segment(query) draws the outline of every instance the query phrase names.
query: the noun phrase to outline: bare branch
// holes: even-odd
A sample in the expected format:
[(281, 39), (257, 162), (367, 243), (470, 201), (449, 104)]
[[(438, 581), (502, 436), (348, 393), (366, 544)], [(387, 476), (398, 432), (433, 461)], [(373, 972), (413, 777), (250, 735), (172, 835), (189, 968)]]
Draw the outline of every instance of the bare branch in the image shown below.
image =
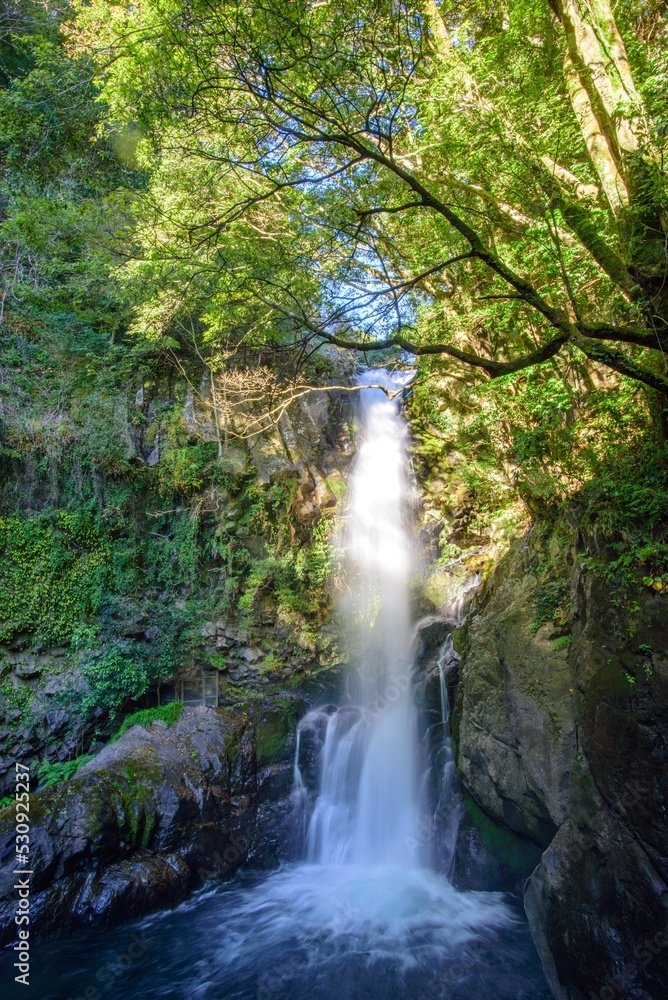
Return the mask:
[(418, 207), (425, 207), (421, 200), (406, 203), (400, 206), (388, 207), (378, 207), (362, 210), (356, 210), (356, 214), (362, 219), (379, 214), (392, 214), (399, 213), (408, 209)]

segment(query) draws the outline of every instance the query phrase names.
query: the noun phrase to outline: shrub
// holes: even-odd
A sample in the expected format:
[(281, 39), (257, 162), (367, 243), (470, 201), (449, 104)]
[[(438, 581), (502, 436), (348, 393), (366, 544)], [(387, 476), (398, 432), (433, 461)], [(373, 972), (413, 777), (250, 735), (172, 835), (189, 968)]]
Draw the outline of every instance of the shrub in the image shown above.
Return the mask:
[(82, 705), (83, 713), (88, 713), (97, 706), (106, 709), (113, 718), (121, 706), (126, 702), (138, 699), (144, 694), (153, 680), (157, 680), (157, 676), (153, 676), (147, 661), (130, 659), (119, 649), (112, 650), (84, 664), (82, 671), (89, 688)]
[(115, 742), (129, 729), (137, 725), (148, 729), (154, 721), (162, 721), (168, 726), (173, 725), (179, 718), (183, 712), (184, 704), (180, 701), (175, 701), (160, 707), (138, 711), (126, 717), (119, 729), (111, 738), (109, 742)]
[(82, 755), (71, 761), (51, 763), (48, 759), (44, 759), (39, 766), (37, 772), (38, 782), (40, 788), (51, 786), (70, 779), (87, 763), (96, 755), (88, 754)]

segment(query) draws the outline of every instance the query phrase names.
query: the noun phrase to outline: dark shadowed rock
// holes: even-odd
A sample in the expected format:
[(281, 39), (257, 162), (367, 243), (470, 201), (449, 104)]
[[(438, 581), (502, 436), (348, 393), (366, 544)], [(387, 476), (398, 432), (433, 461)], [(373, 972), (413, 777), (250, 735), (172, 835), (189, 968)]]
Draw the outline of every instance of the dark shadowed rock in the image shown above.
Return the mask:
[(448, 635), (452, 632), (453, 628), (452, 622), (443, 617), (436, 615), (428, 615), (420, 620), (415, 627), (418, 643), (418, 655), (428, 652), (438, 650), (443, 644)]
[(531, 571), (530, 545), (516, 546), (497, 568), (474, 615), (456, 641), (464, 654), (453, 725), (461, 773), (476, 801), (490, 817), (544, 848), (543, 857), (526, 884), (525, 904), (532, 931), (552, 991), (559, 1000), (653, 1000), (668, 996), (668, 662), (668, 601), (648, 594), (634, 615), (633, 628), (627, 628), (620, 610), (611, 604), (608, 586), (581, 565), (574, 550), (564, 571), (570, 578), (570, 646), (548, 622), (537, 629), (534, 621), (540, 584)]
[[(201, 707), (187, 709), (172, 728), (154, 725), (149, 730), (136, 726), (101, 752), (71, 780), (31, 796), (31, 927), (39, 936), (86, 927), (105, 927), (183, 899), (193, 886), (214, 875), (229, 875), (245, 860), (253, 834), (256, 785), (256, 764), (253, 735), (249, 719), (224, 710)], [(14, 813), (10, 808), (1, 814), (0, 927), (4, 941), (14, 938)]]

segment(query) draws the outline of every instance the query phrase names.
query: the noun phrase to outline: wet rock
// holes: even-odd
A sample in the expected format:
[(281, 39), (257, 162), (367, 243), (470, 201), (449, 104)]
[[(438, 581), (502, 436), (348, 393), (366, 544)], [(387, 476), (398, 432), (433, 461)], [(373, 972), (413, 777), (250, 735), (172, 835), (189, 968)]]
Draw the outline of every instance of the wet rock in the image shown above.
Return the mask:
[(516, 545), (496, 570), (462, 636), (463, 660), (453, 722), (459, 765), (467, 787), (488, 816), (538, 845), (544, 852), (525, 888), (525, 905), (534, 939), (553, 993), (560, 1000), (612, 997), (642, 1000), (668, 996), (668, 960), (644, 945), (668, 938), (668, 658), (647, 651), (668, 649), (668, 601), (648, 596), (634, 618), (633, 634), (620, 626), (620, 611), (610, 605), (608, 585), (580, 564), (577, 549), (566, 555), (563, 569), (570, 588), (570, 643), (556, 641), (552, 622), (537, 627), (534, 619), (541, 585), (530, 569), (549, 547), (549, 539)]
[[(101, 752), (69, 781), (34, 794), (31, 803), (32, 930), (39, 936), (89, 927), (102, 927), (183, 899), (192, 886), (213, 875), (229, 875), (244, 859), (250, 846), (254, 821), (256, 778), (254, 744), (248, 720), (224, 710), (201, 707), (186, 709), (174, 727), (135, 727)], [(9, 809), (0, 815), (0, 846), (4, 863), (0, 869), (0, 940), (11, 940), (15, 932), (13, 886), (13, 815)]]
[(452, 622), (445, 618), (435, 615), (430, 615), (419, 621), (416, 627), (416, 634), (421, 652), (433, 651), (442, 646), (446, 638), (453, 630)]
[(305, 715), (306, 705), (302, 700), (288, 695), (277, 703), (265, 704), (255, 720), (258, 767), (258, 801), (255, 834), (249, 859), (250, 863), (264, 867), (302, 856), (302, 838), (304, 829), (302, 803), (296, 800), (294, 789), (294, 766), (297, 719)]

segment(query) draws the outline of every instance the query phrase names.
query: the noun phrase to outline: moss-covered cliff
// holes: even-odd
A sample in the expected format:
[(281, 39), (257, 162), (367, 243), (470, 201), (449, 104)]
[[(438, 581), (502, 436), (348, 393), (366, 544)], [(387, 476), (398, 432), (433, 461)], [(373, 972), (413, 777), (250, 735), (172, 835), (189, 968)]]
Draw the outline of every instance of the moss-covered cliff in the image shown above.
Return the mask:
[(514, 544), (487, 581), (457, 641), (463, 657), (454, 718), (459, 767), (467, 788), (489, 816), (544, 848), (543, 858), (527, 882), (524, 903), (554, 996), (570, 1000), (620, 995), (631, 1000), (652, 1000), (668, 990), (663, 944), (668, 916), (668, 750), (668, 606), (663, 596), (636, 577), (636, 587), (607, 574), (615, 553), (600, 547), (588, 534), (574, 530), (569, 538), (562, 529), (536, 529)]
[[(342, 661), (335, 629), (321, 631), (330, 609), (334, 530), (355, 428), (351, 394), (325, 390), (302, 396), (270, 430), (243, 440), (231, 440), (221, 453), (207, 403), (192, 398), (188, 381), (165, 377), (140, 390), (115, 388), (112, 427), (107, 406), (86, 409), (88, 425), (74, 401), (66, 415), (72, 438), (50, 451), (24, 441), (22, 452), (2, 457), (6, 474), (0, 509), (0, 702), (4, 724), (0, 742), (6, 769), (15, 758), (36, 764), (44, 758), (65, 761), (87, 751), (98, 736), (108, 734), (119, 709), (137, 704), (160, 683), (209, 674), (222, 703), (235, 704), (263, 685), (284, 685), (297, 675)], [(106, 436), (92, 455), (96, 430)]]

